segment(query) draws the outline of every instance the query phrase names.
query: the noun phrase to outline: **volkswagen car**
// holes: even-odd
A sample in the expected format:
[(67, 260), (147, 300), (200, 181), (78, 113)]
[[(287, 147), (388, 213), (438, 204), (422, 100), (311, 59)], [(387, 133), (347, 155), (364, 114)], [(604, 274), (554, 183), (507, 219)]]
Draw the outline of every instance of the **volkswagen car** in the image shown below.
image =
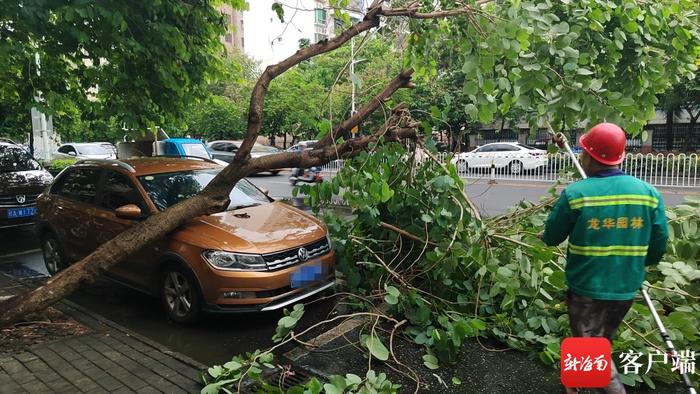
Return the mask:
[[(223, 212), (193, 218), (173, 232), (111, 268), (107, 274), (112, 279), (160, 298), (170, 319), (182, 323), (192, 323), (204, 311), (225, 313), (275, 310), (297, 302), (333, 286), (335, 279), (335, 255), (325, 225), (316, 218), (287, 204), (276, 201), (244, 178), (231, 190), (229, 207)], [(163, 157), (150, 157), (125, 160), (90, 160), (79, 162), (62, 172), (47, 191), (38, 198), (39, 215), (38, 228), (46, 269), (53, 274), (85, 256), (129, 227), (199, 193), (223, 168), (210, 160)]]
[(13, 143), (0, 142), (0, 228), (5, 228), (32, 225), (35, 219), (36, 209), (36, 200), (38, 196), (51, 182), (53, 178), (30, 154), (26, 149)]

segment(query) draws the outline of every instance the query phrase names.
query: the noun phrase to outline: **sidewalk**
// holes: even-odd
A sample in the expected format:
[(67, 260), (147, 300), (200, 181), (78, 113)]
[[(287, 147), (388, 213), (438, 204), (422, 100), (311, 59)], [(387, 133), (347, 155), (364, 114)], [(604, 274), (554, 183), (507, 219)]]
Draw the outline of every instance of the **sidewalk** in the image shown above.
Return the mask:
[[(84, 335), (66, 337), (33, 345), (20, 353), (0, 356), (0, 393), (69, 393), (78, 392), (101, 393), (191, 393), (201, 391), (200, 374), (205, 366), (180, 354), (171, 352), (161, 346), (110, 321), (104, 319), (68, 301), (64, 300), (54, 307), (91, 330)], [(24, 285), (0, 272), (0, 297), (16, 294), (27, 288)]]

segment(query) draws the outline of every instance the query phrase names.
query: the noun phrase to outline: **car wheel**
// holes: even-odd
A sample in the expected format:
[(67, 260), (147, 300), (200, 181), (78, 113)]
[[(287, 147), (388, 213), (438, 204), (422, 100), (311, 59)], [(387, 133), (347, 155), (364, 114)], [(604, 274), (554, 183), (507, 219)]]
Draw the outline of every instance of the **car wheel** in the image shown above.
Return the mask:
[(161, 293), (163, 304), (170, 319), (178, 323), (185, 324), (189, 324), (194, 322), (199, 318), (201, 303), (201, 298), (197, 282), (193, 275), (187, 270), (175, 264), (168, 266), (163, 272), (161, 283)]
[(523, 163), (517, 160), (510, 163), (509, 166), (510, 173), (514, 175), (517, 175), (523, 172)]
[(51, 276), (53, 276), (67, 266), (67, 261), (62, 251), (59, 243), (55, 235), (49, 234), (43, 237), (41, 247), (46, 269)]

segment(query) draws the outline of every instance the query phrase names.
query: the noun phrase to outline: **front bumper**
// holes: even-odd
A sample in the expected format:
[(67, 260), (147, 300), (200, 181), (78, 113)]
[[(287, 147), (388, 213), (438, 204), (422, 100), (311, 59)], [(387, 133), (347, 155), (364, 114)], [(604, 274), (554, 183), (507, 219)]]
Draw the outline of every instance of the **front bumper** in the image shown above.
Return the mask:
[[(305, 262), (273, 271), (257, 272), (248, 272), (217, 270), (203, 262), (206, 267), (206, 272), (198, 274), (204, 298), (205, 309), (211, 312), (226, 313), (264, 311), (279, 309), (331, 288), (335, 283), (335, 250), (331, 251), (323, 255)], [(320, 272), (317, 278), (305, 282), (298, 287), (292, 287), (292, 275), (305, 267), (308, 268), (313, 266), (320, 267)], [(231, 292), (237, 296), (230, 296)]]

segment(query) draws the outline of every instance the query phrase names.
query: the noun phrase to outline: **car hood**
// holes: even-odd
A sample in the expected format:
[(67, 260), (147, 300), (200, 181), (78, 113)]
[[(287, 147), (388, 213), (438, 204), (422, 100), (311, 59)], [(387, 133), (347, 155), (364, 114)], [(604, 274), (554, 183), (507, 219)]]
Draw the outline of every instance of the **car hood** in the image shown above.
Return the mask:
[(280, 202), (272, 203), (199, 217), (192, 220), (174, 236), (185, 242), (199, 246), (205, 249), (215, 249), (245, 253), (265, 254), (288, 249), (313, 242), (324, 237), (326, 233), (325, 226), (316, 218), (287, 204)]
[(47, 171), (41, 170), (36, 170), (32, 171), (0, 172), (0, 195), (29, 194), (39, 194), (50, 184), (53, 179), (51, 175)]

